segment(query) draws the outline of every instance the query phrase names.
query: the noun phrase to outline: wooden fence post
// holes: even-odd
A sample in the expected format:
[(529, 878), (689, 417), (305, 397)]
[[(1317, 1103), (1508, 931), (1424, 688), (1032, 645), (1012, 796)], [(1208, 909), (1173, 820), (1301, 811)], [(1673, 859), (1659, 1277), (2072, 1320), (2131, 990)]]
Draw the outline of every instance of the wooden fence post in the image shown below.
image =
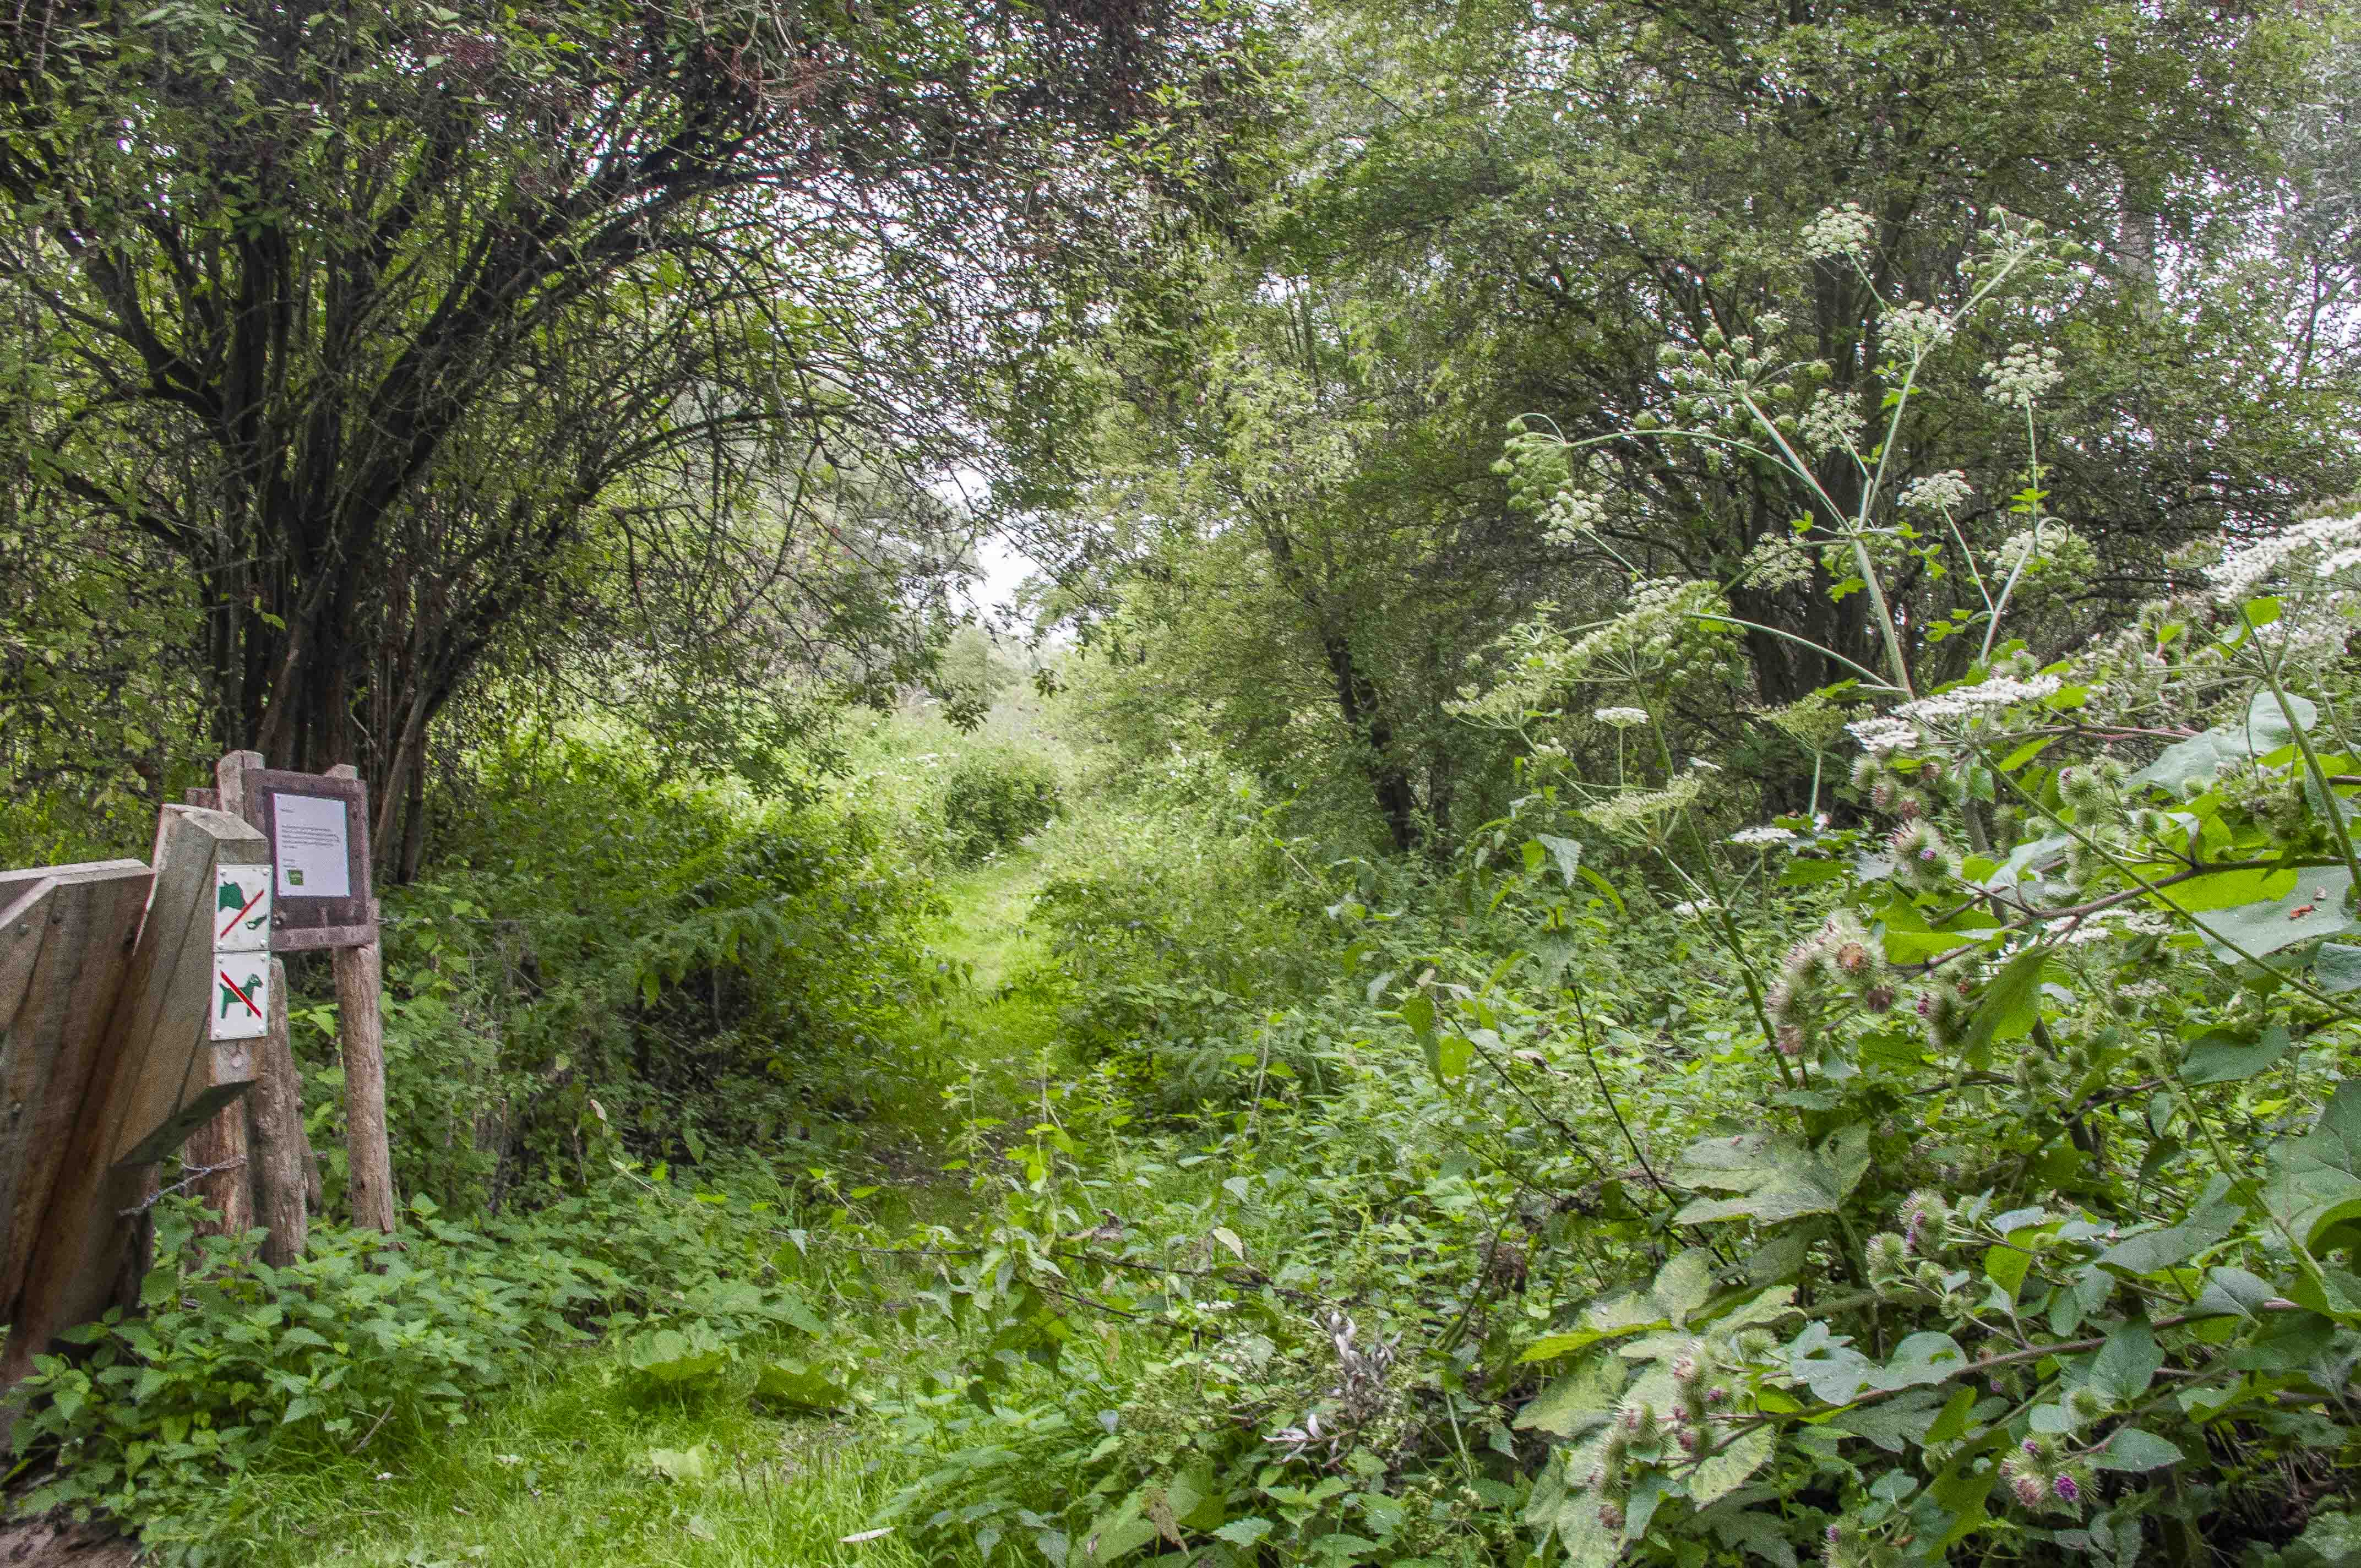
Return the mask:
[(333, 960), (340, 1018), (340, 1038), (346, 1080), (348, 1145), (347, 1193), (353, 1223), (390, 1233), (395, 1228), (395, 1204), (386, 1115), (384, 1056), (379, 1001), (382, 980), (380, 943), (373, 939), (363, 946), (335, 949)]
[[(390, 1233), (395, 1229), (397, 1206), (391, 1173), (385, 1091), (385, 1069), (381, 1013), (382, 948), (374, 933), (364, 945), (335, 948), (332, 960), (339, 1007), (339, 1036), (346, 1081), (347, 1128), (347, 1196), (354, 1223)], [(326, 778), (357, 779), (357, 770), (348, 762), (326, 769)]]
[[(239, 1174), (250, 1197), (246, 1223), (259, 1224), (266, 1232), (261, 1256), (276, 1267), (301, 1256), (308, 1242), (308, 1218), (317, 1204), (318, 1177), (313, 1151), (302, 1121), (301, 1073), (291, 1048), (284, 960), (272, 959), (270, 1031), (261, 1047), (258, 1084), (242, 1107), (228, 1107), (206, 1136), (225, 1148), (235, 1144), (247, 1162)], [(227, 753), (216, 762), (214, 796), (224, 810), (255, 824), (259, 812), (250, 795), (247, 774), (265, 766), (260, 752), (243, 751)], [(197, 1157), (200, 1139), (191, 1139), (192, 1163), (214, 1163)], [(229, 1230), (227, 1206), (215, 1201)]]
[(316, 1180), (313, 1155), (303, 1120), (300, 1076), (291, 1053), (285, 960), (272, 958), (270, 988), (275, 1003), (263, 1048), (258, 1080), (246, 1101), (247, 1145), (257, 1221), (265, 1230), (262, 1260), (273, 1266), (283, 1266), (303, 1254), (307, 1245), (310, 1190)]

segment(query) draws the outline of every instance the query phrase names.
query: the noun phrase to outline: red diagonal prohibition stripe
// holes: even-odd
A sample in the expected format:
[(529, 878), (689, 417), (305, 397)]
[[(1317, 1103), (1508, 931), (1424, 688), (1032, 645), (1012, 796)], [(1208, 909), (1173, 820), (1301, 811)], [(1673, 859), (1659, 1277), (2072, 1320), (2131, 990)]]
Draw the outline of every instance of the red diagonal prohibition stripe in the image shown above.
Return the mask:
[(247, 995), (227, 975), (225, 971), (219, 971), (220, 981), (234, 993), (241, 1003), (247, 1006), (250, 1013), (258, 1017), (262, 1016), (259, 1011)]

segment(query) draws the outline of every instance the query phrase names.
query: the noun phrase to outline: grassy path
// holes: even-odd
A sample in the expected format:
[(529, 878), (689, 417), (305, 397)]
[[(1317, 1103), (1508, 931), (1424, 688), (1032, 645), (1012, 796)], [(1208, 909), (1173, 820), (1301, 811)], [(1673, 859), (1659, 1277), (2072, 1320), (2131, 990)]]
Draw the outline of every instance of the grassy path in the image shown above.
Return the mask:
[[(810, 1563), (914, 1568), (923, 1561), (894, 1535), (846, 1543), (916, 1472), (862, 1419), (784, 1418), (757, 1411), (739, 1394), (649, 1401), (629, 1392), (613, 1346), (595, 1345), (528, 1361), (505, 1396), (441, 1438), (408, 1443), (380, 1463), (365, 1454), (251, 1482), (269, 1514), (307, 1521), (258, 1555), (272, 1568), (357, 1564), (429, 1568), (492, 1564), (520, 1568), (780, 1568)], [(1025, 917), (1048, 872), (1038, 851), (1026, 850), (943, 884), (948, 911), (934, 939), (940, 958), (969, 979), (923, 1026), (941, 1030), (940, 1047), (984, 1108), (1007, 1104), (1028, 1079), (1058, 1027), (1055, 1000), (1026, 979), (1047, 948)], [(938, 1147), (946, 1109), (906, 1107), (894, 1130)], [(958, 1199), (941, 1185), (911, 1192), (911, 1218), (950, 1219)], [(880, 1336), (862, 1350), (871, 1358), (913, 1353)], [(659, 1453), (699, 1456), (664, 1463), (678, 1475), (661, 1473)]]

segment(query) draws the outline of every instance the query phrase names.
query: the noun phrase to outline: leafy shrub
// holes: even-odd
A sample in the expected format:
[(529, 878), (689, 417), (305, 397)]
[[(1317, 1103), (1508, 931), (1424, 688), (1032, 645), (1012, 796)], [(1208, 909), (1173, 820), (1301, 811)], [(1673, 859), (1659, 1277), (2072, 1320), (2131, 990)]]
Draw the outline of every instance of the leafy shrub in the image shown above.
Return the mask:
[(954, 863), (973, 864), (1013, 847), (1053, 820), (1063, 811), (1056, 771), (1045, 758), (1009, 749), (991, 748), (966, 751), (951, 764), (942, 779), (941, 809), (948, 846)]
[[(400, 1189), (428, 1193), (455, 1212), (495, 1204), (536, 1175), (563, 1167), (578, 1182), (612, 1143), (642, 1160), (700, 1159), (708, 1151), (832, 1137), (831, 1122), (861, 1117), (880, 1102), (928, 1093), (924, 1060), (882, 1047), (937, 985), (920, 936), (934, 905), (930, 881), (895, 858), (860, 809), (760, 804), (725, 787), (668, 780), (630, 747), (569, 741), (498, 752), (480, 759), (478, 786), (445, 825), (446, 852), (420, 882), (386, 896), (388, 1090)], [(332, 1008), (298, 1008), (319, 1143), (331, 1151), (341, 1142)]]
[[(1773, 719), (1816, 752), (1817, 809), (1741, 828), (1745, 798), (1693, 759), (1669, 696), (1722, 676), (1730, 626), (1718, 585), (1643, 584), (1614, 623), (1571, 632), (1541, 620), (1510, 640), (1464, 711), (1519, 743), (1523, 793), (1431, 888), (1336, 886), (1342, 868), (1285, 857), (1295, 896), (1321, 898), (1338, 977), (1319, 999), (1323, 1092), (1282, 1081), (1189, 1135), (1143, 1141), (1070, 1093), (980, 1182), (994, 1218), (940, 1287), (992, 1352), (913, 1385), (891, 1406), (905, 1444), (935, 1465), (895, 1516), (941, 1543), (1019, 1541), (1049, 1563), (1163, 1552), (1235, 1562), (1762, 1563), (1888, 1568), (1960, 1556), (2310, 1564), (2348, 1561), (2356, 1529), (2351, 1387), (2361, 1348), (2361, 927), (2354, 832), (2361, 746), (2351, 728), (2361, 521), (2351, 507), (2177, 570), (2177, 596), (2046, 663), (2003, 630), (2021, 590), (2038, 602), (2044, 561), (2081, 559), (2044, 509), (2040, 462), (2029, 452), (2019, 535), (1993, 559), (1952, 559), (1982, 602), (1926, 630), (1885, 617), (1855, 681)], [(1844, 594), (1883, 604), (1882, 572), (1945, 562), (1944, 547), (1900, 517), (1874, 441), (1834, 432), (1858, 506), (1835, 507), (1774, 410), (1749, 411), (1784, 373), (1737, 341), (1675, 357), (1691, 411), (1816, 498), (1800, 538)], [(1185, 895), (1116, 883), (1060, 894), (1062, 929), (1140, 997), (1221, 944), (1165, 939)], [(1988, 368), (1988, 394), (2035, 418), (2050, 373), (2030, 349)], [(1914, 306), (1884, 371), (1901, 400), (1947, 327)], [(1967, 309), (2043, 247), (2031, 228), (1999, 220)], [(1619, 877), (1603, 876), (1575, 835), (1620, 846)], [(1918, 506), (1957, 506), (1957, 488), (1912, 486)], [(1557, 506), (1573, 529), (1597, 502), (1576, 494)], [(1096, 1082), (1136, 1092), (1117, 1057)]]
[(42, 1356), (25, 1387), (31, 1404), (16, 1428), (18, 1453), (48, 1455), (57, 1466), (23, 1506), (106, 1511), (171, 1563), (231, 1563), (254, 1499), (240, 1479), (249, 1473), (434, 1442), (509, 1379), (520, 1357), (603, 1332), (625, 1337), (627, 1369), (656, 1390), (691, 1388), (709, 1371), (699, 1353), (733, 1370), (757, 1338), (820, 1329), (804, 1298), (779, 1278), (797, 1255), (773, 1234), (776, 1204), (699, 1201), (635, 1178), (555, 1201), (527, 1218), (455, 1226), (421, 1198), (399, 1237), (315, 1224), (306, 1255), (276, 1270), (253, 1258), (250, 1238), (194, 1235), (195, 1207), (172, 1198), (157, 1207), (159, 1264), (144, 1285), (140, 1316), (115, 1314), (65, 1336), (87, 1349), (81, 1357)]

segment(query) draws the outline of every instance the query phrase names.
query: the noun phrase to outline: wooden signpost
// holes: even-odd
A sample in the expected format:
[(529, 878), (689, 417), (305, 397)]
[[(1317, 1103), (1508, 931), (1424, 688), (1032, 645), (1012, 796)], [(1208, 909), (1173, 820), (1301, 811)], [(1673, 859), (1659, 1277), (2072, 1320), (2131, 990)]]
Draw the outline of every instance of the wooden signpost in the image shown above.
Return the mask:
[(147, 1262), (157, 1162), (180, 1148), (188, 1180), (222, 1216), (223, 1231), (265, 1230), (264, 1259), (280, 1265), (302, 1254), (319, 1179), (302, 1123), (301, 1082), (288, 1037), (284, 952), (328, 949), (333, 955), (346, 1084), (351, 1207), (356, 1223), (391, 1232), (395, 1215), (386, 1121), (377, 912), (370, 886), (366, 787), (349, 766), (316, 776), (266, 769), (257, 752), (222, 758), (214, 788), (162, 809), (150, 866), (129, 860), (0, 872), (0, 1311), (11, 1326), (0, 1364), (0, 1389), (19, 1382), (60, 1330), (135, 1300)]
[[(367, 788), (349, 764), (316, 775), (269, 769), (256, 751), (225, 755), (216, 767), (216, 793), (224, 810), (238, 815), (263, 833), (271, 847), (269, 948), (274, 953), (330, 950), (339, 1006), (339, 1044), (346, 1073), (348, 1201), (354, 1223), (391, 1233), (396, 1214), (386, 1117), (380, 999), (382, 963), (372, 887)], [(275, 1252), (285, 1221), (271, 1218), (298, 1206), (287, 1191), (293, 1170), (289, 1156), (301, 1135), (300, 1115), (289, 1131), (266, 1131), (262, 1104), (279, 1095), (300, 1107), (301, 1098), (282, 1025), (269, 1056), (286, 1062), (285, 1071), (266, 1070), (268, 1088), (241, 1131), (225, 1123), (198, 1141), (218, 1156), (236, 1151), (257, 1165), (247, 1183), (255, 1197), (252, 1212), (270, 1232)], [(283, 964), (272, 962), (270, 975), (283, 975)]]

